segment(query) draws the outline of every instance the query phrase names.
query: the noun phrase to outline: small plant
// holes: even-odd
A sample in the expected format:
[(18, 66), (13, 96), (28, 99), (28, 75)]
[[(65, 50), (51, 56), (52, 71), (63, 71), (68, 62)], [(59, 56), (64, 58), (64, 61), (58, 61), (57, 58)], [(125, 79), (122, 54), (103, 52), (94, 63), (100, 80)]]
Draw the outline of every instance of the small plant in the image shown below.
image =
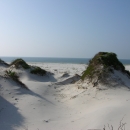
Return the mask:
[(24, 68), (25, 69), (29, 69), (31, 67), (22, 59), (17, 59), (13, 61), (10, 65), (11, 67), (11, 65), (15, 65), (16, 68), (19, 68), (20, 66)]
[(46, 74), (46, 71), (42, 69), (39, 67), (34, 67), (30, 72), (33, 74), (38, 74), (42, 76)]
[[(117, 130), (125, 130), (125, 126), (127, 124), (122, 122), (124, 117), (123, 117), (120, 122)], [(110, 130), (114, 130), (114, 127), (113, 126), (108, 124), (108, 129)], [(103, 130), (107, 130), (105, 126), (105, 124)]]
[(19, 80), (19, 77), (16, 72), (15, 72), (11, 70), (6, 70), (5, 73), (6, 73), (5, 76), (9, 77), (19, 84), (24, 88), (28, 89), (28, 87), (23, 83)]
[(7, 76), (13, 79), (14, 80), (18, 79), (19, 78), (17, 74), (16, 73), (16, 72), (9, 70), (8, 72), (6, 69), (5, 73), (6, 71), (6, 76)]

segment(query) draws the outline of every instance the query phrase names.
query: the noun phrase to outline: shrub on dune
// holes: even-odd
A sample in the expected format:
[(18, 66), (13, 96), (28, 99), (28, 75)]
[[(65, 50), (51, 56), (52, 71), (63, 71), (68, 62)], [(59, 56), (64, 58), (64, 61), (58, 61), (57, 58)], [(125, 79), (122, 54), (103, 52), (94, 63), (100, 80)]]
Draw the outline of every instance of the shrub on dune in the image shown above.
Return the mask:
[(25, 69), (29, 69), (30, 67), (24, 60), (20, 58), (21, 59), (17, 59), (13, 61), (10, 65), (10, 66), (14, 65), (16, 68), (23, 67)]
[(7, 73), (5, 75), (13, 79), (14, 80), (18, 79), (19, 78), (16, 72), (10, 70), (8, 71), (6, 70), (5, 72)]
[(39, 67), (32, 67), (34, 68), (30, 71), (32, 74), (36, 74), (42, 76), (46, 74), (46, 71), (42, 69)]
[(46, 71), (42, 69), (39, 67), (35, 66), (31, 66), (26, 63), (23, 59), (17, 59), (13, 61), (10, 65), (10, 66), (14, 65), (16, 68), (20, 68), (21, 67), (25, 69), (30, 69), (30, 73), (42, 76), (46, 74)]
[(8, 66), (10, 65), (8, 64), (4, 61), (0, 59), (0, 64), (2, 64)]
[(10, 70), (6, 70), (5, 73), (6, 73), (5, 76), (10, 78), (19, 84), (24, 88), (28, 89), (26, 85), (19, 80), (19, 77), (16, 72)]
[(126, 70), (125, 69), (125, 68), (121, 62), (117, 59), (117, 55), (114, 53), (104, 52), (100, 52), (94, 56), (90, 61), (87, 68), (84, 72), (81, 78), (82, 80), (86, 79), (90, 81), (89, 82), (93, 83), (95, 87), (99, 82), (102, 83), (108, 83), (108, 79), (110, 76), (110, 74), (113, 74), (115, 69), (116, 70), (122, 72), (122, 73), (127, 75), (130, 79), (130, 72)]

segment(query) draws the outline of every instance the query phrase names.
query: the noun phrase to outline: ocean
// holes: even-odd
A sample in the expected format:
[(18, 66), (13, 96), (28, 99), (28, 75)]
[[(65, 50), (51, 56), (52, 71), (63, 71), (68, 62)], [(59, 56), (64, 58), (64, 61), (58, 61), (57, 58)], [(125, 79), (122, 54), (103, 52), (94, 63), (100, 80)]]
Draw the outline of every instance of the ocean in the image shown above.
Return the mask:
[[(36, 62), (51, 63), (64, 63), (79, 64), (88, 64), (90, 59), (91, 58), (52, 58), (48, 57), (50, 58), (46, 57), (0, 57), (0, 59), (4, 60), (6, 62), (11, 62), (16, 59), (19, 58), (21, 58), (27, 62)], [(130, 59), (119, 59), (124, 65), (128, 65), (126, 64), (130, 65)]]

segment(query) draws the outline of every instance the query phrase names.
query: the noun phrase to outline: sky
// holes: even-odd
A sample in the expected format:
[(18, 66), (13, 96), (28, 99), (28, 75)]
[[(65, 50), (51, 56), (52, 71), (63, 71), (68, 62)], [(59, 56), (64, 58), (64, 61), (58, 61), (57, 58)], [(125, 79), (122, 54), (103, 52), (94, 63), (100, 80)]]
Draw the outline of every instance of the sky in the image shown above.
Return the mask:
[(109, 52), (113, 52), (117, 54), (120, 59), (130, 59), (130, 0), (0, 0), (0, 56), (9, 56), (36, 57), (55, 57), (78, 58), (89, 58), (93, 57), (97, 53), (102, 51)]

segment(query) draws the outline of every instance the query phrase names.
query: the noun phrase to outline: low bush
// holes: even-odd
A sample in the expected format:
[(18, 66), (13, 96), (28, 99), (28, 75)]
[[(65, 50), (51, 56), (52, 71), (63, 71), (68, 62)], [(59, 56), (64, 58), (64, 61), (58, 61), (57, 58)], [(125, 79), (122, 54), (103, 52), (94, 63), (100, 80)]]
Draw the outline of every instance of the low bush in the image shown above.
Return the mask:
[(0, 63), (4, 65), (9, 66), (9, 64), (8, 64), (4, 61), (0, 59)]
[(5, 73), (6, 73), (5, 76), (8, 77), (9, 77), (16, 82), (22, 86), (23, 88), (28, 89), (28, 87), (23, 83), (19, 80), (19, 77), (16, 72), (10, 70), (6, 70)]
[(17, 74), (16, 73), (16, 72), (9, 70), (8, 72), (6, 69), (5, 73), (6, 71), (6, 76), (7, 76), (13, 79), (14, 80), (18, 79), (19, 78)]
[(18, 59), (14, 60), (13, 62), (11, 62), (10, 66), (15, 65), (16, 68), (19, 68), (20, 66), (24, 68), (25, 69), (29, 69), (31, 67), (22, 59)]
[(94, 56), (89, 62), (87, 69), (83, 72), (83, 76), (82, 74), (81, 79), (84, 80), (85, 78), (89, 79), (90, 83), (91, 81), (96, 82), (103, 82), (101, 83), (105, 82), (104, 83), (108, 81), (106, 80), (112, 72), (113, 74), (114, 72), (114, 70), (118, 70), (125, 74), (127, 74), (129, 77), (130, 79), (130, 72), (126, 70), (125, 69), (125, 68), (122, 63), (118, 60), (117, 55), (114, 53), (104, 52), (100, 52)]
[(33, 67), (33, 68), (30, 72), (33, 74), (37, 74), (42, 76), (46, 74), (46, 71), (42, 69), (39, 67)]

